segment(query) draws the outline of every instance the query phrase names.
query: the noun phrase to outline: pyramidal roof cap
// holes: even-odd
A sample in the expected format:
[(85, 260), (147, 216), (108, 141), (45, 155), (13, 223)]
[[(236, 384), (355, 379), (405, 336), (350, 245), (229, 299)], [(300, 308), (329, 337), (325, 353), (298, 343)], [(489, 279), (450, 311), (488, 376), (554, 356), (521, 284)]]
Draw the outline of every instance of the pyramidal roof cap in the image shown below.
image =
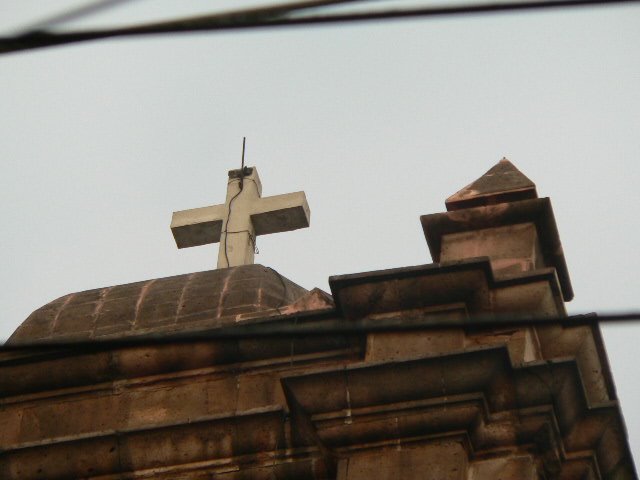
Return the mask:
[(509, 160), (503, 158), (481, 177), (449, 197), (445, 203), (448, 211), (472, 207), (537, 198), (536, 185), (514, 166)]

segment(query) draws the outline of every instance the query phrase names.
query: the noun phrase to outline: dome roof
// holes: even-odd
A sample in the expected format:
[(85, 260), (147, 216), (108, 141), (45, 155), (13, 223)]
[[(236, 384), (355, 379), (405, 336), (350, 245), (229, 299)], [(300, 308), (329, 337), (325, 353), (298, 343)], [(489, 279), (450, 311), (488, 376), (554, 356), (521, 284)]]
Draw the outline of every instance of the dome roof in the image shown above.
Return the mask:
[(97, 338), (110, 338), (149, 333), (196, 330), (226, 325), (254, 317), (281, 313), (281, 307), (294, 303), (308, 293), (305, 289), (283, 277), (273, 269), (258, 265), (246, 265), (238, 267), (214, 270), (162, 278), (69, 294), (47, 304), (33, 312), (12, 335), (6, 343), (13, 344), (46, 340), (83, 340)]

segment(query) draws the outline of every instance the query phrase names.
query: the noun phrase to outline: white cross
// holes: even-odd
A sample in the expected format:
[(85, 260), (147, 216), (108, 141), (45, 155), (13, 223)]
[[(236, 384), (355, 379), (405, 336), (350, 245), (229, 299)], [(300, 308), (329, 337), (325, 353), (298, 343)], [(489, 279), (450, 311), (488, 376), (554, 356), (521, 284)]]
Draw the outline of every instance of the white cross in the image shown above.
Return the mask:
[(217, 268), (223, 268), (254, 263), (255, 236), (304, 228), (309, 226), (310, 212), (304, 191), (261, 198), (262, 188), (256, 167), (245, 167), (243, 176), (241, 169), (229, 171), (226, 199), (224, 204), (173, 212), (171, 229), (178, 248), (184, 248), (220, 242)]

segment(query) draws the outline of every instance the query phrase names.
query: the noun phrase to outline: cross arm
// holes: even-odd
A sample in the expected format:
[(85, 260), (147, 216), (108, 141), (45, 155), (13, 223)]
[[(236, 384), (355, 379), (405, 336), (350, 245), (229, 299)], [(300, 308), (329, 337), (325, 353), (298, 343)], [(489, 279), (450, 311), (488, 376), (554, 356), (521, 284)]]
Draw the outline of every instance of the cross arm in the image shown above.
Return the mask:
[(178, 248), (184, 248), (212, 243), (216, 243), (220, 241), (223, 222), (226, 213), (224, 205), (211, 206), (180, 211), (173, 213), (171, 225), (171, 229)]
[(310, 211), (305, 194), (303, 191), (261, 198), (254, 208), (251, 217), (252, 223), (254, 227), (256, 235), (261, 235), (289, 231), (308, 227), (310, 220)]

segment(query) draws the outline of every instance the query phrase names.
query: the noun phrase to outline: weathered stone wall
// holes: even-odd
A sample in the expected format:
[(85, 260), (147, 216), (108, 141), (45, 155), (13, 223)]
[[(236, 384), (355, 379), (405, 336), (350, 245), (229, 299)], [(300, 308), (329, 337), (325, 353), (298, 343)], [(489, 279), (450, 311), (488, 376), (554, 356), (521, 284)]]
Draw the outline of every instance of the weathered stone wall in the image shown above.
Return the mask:
[[(64, 297), (34, 312), (12, 338), (12, 342), (126, 337), (142, 333), (190, 332), (256, 322), (290, 326), (383, 321), (441, 326), (414, 332), (389, 332), (195, 341), (175, 340), (165, 345), (104, 345), (90, 349), (66, 348), (0, 352), (0, 478), (24, 480), (86, 478), (105, 480), (150, 478), (168, 480), (287, 480), (535, 480), (541, 478), (568, 480), (637, 479), (598, 326), (568, 321), (536, 326), (517, 322), (532, 317), (562, 319), (573, 292), (549, 200), (537, 198), (535, 186), (505, 159), (480, 179), (447, 200), (447, 212), (420, 218), (435, 264), (330, 278), (333, 298), (317, 290), (307, 292), (270, 269), (255, 265), (201, 273), (91, 291)], [(476, 316), (498, 322), (483, 328), (464, 322)]]
[[(134, 347), (107, 348), (96, 352), (53, 351), (28, 355), (6, 352), (0, 361), (0, 449), (0, 478), (17, 479), (119, 478), (197, 479), (214, 478), (245, 479), (275, 478), (359, 480), (368, 477), (410, 479), (513, 479), (545, 477), (601, 478), (635, 478), (616, 401), (601, 354), (598, 331), (589, 326), (524, 327), (503, 329), (450, 328), (414, 333), (384, 333), (272, 339), (245, 339)], [(503, 296), (495, 292), (507, 289), (510, 306), (520, 294), (534, 314), (558, 315), (557, 302), (547, 300), (561, 295), (556, 277), (528, 272), (529, 280), (494, 279), (488, 259), (394, 271), (333, 278), (331, 284), (338, 309), (326, 303), (324, 309), (306, 313), (294, 312), (271, 320), (292, 324), (357, 319), (355, 313), (373, 318), (405, 318), (409, 321), (460, 320), (481, 311), (499, 310)], [(322, 305), (317, 295), (310, 305)], [(436, 303), (445, 298), (452, 303)]]

